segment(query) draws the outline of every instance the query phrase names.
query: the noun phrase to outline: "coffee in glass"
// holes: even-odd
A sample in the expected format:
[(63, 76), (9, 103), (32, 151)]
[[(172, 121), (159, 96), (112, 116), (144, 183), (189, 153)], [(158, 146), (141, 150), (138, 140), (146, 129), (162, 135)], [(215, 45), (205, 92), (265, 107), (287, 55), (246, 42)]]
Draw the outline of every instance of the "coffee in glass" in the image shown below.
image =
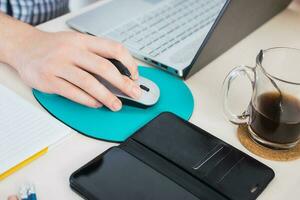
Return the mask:
[[(238, 67), (229, 73), (224, 82), (223, 88), (224, 94), (224, 110), (230, 121), (236, 124), (244, 124), (246, 123), (252, 139), (261, 144), (276, 149), (288, 149), (293, 147), (300, 141), (300, 54), (300, 50), (292, 48), (285, 48), (272, 48), (267, 50), (261, 51), (257, 57), (256, 66), (253, 68), (245, 66)], [(236, 115), (231, 112), (228, 105), (228, 94), (233, 80), (237, 77), (242, 75), (247, 77), (252, 82), (253, 92), (251, 101), (245, 112), (241, 115)]]

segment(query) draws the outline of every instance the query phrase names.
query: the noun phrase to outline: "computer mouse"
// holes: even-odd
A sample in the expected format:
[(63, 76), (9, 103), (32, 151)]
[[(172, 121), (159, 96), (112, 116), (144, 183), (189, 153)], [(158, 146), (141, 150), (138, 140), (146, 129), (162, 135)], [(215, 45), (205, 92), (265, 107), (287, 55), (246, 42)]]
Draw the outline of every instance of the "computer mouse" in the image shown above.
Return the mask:
[(153, 106), (159, 101), (160, 95), (160, 90), (158, 86), (152, 81), (144, 77), (140, 76), (138, 80), (134, 81), (140, 86), (142, 93), (142, 94), (140, 98), (139, 99), (135, 99), (131, 97), (128, 96), (115, 87), (110, 83), (104, 79), (98, 76), (96, 76), (97, 80), (101, 83), (114, 94), (121, 100), (124, 105), (127, 105), (140, 108), (145, 108)]
[[(142, 93), (142, 94), (140, 98), (139, 99), (135, 99), (130, 97), (115, 87), (110, 83), (104, 79), (99, 76), (96, 76), (97, 80), (100, 82), (121, 100), (123, 104), (136, 107), (143, 108), (151, 107), (157, 103), (160, 97), (160, 90), (158, 86), (152, 81), (144, 77), (140, 76), (138, 80), (134, 81), (140, 86)], [(119, 71), (121, 74), (131, 78), (131, 75), (129, 71), (126, 66), (123, 65), (120, 61), (113, 59), (109, 59), (110, 62), (115, 65), (115, 66)]]

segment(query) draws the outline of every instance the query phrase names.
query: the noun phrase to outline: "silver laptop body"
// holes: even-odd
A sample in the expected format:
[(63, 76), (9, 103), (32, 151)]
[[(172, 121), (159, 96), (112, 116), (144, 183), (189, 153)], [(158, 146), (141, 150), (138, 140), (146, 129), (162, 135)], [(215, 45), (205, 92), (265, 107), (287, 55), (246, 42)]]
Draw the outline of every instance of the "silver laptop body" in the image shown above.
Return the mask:
[(190, 65), (201, 45), (226, 2), (226, 0), (112, 0), (94, 9), (73, 18), (66, 22), (69, 26), (81, 32), (97, 36), (104, 36), (123, 43), (131, 52), (138, 59), (145, 61), (179, 76), (182, 77), (184, 69)]

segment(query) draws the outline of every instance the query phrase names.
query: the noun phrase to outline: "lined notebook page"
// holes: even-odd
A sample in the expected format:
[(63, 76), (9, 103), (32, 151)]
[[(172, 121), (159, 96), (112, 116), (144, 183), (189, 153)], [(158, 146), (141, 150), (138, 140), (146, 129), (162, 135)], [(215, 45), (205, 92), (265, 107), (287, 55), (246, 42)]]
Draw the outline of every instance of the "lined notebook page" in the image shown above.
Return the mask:
[(71, 132), (70, 128), (64, 125), (60, 122), (49, 115), (41, 111), (4, 86), (0, 85), (0, 174), (1, 174), (23, 161), (45, 148), (50, 146), (66, 136)]

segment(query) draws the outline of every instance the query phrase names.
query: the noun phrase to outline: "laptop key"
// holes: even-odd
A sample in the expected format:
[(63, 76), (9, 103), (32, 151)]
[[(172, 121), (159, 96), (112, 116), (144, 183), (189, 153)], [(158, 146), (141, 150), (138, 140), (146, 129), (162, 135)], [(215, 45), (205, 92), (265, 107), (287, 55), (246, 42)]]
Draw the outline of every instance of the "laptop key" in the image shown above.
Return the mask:
[(109, 37), (123, 43), (132, 49), (138, 50), (147, 55), (151, 54), (152, 57), (157, 56), (180, 43), (198, 32), (202, 29), (211, 25), (216, 18), (221, 8), (220, 6), (225, 0), (198, 1), (200, 0), (171, 0), (164, 3), (159, 7), (145, 15), (118, 28), (106, 35)]

